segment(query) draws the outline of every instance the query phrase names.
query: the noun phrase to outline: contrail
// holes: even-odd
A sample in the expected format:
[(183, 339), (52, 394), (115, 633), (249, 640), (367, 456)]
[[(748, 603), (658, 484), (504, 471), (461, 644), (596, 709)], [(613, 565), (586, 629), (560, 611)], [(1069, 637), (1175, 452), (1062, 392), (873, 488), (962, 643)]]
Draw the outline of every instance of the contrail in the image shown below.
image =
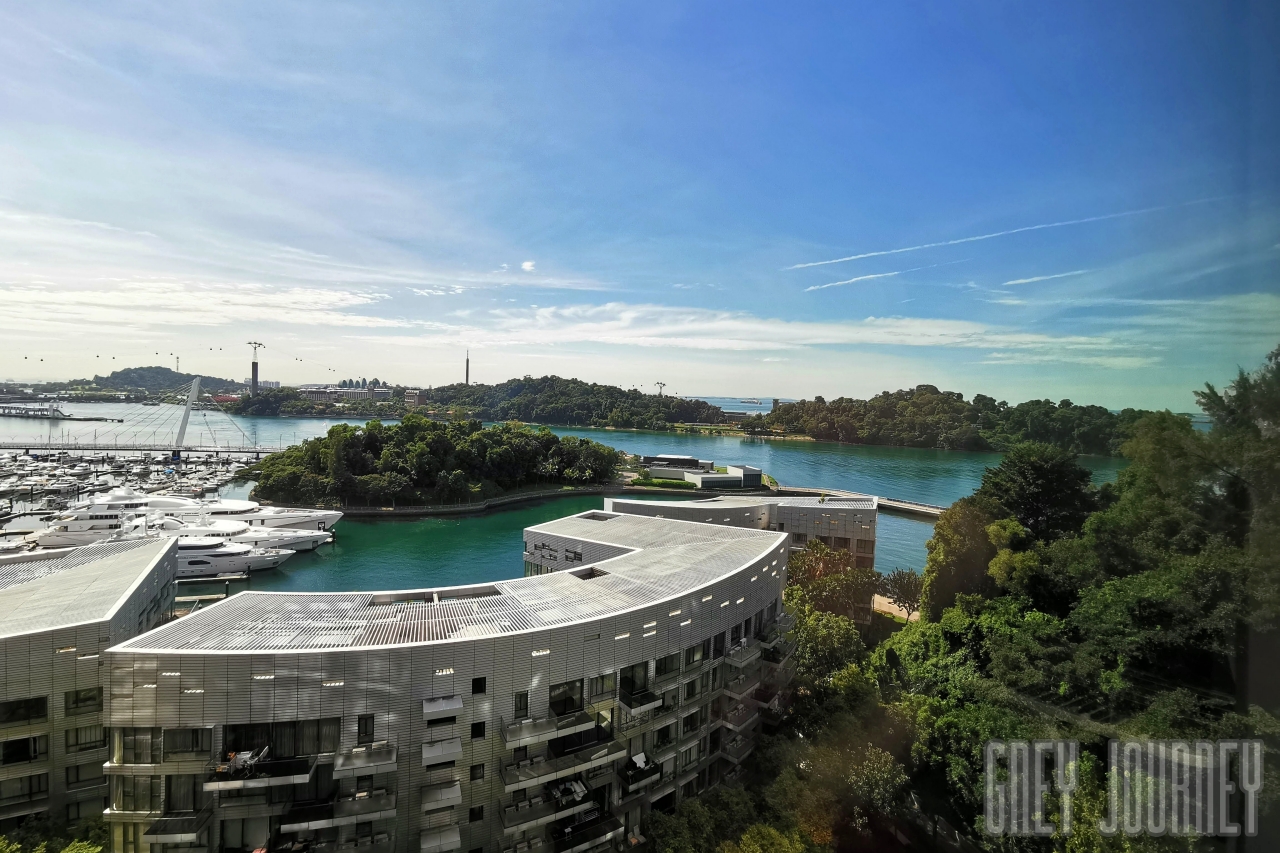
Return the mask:
[(1026, 278), (1007, 281), (1002, 285), (1018, 285), (1044, 281), (1076, 276), (1090, 272), (1087, 268), (1078, 270), (1055, 274), (1037, 276)]
[(804, 292), (809, 292), (858, 282), (873, 279), (896, 276), (905, 273), (965, 262), (970, 259), (959, 259), (961, 260), (950, 261), (918, 267), (884, 273), (863, 275), (846, 280), (808, 287)]
[(862, 259), (916, 251), (931, 248), (955, 245), (986, 240), (1019, 233), (1107, 220), (1144, 214), (1176, 207), (1202, 203), (1213, 199), (1203, 199), (1181, 205), (1165, 205), (1090, 217), (1022, 227), (980, 235), (901, 248), (863, 253), (835, 259), (797, 264), (783, 269), (790, 270), (827, 265)]

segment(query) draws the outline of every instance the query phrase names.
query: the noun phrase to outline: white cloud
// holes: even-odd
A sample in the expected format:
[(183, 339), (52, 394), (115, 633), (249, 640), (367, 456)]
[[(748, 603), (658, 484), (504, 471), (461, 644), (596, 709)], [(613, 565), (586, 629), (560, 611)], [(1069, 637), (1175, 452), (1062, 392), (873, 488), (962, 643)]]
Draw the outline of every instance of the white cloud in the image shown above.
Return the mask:
[(536, 264), (534, 260), (529, 260), (522, 262), (521, 269), (526, 272), (534, 272)]
[(1073, 271), (1055, 274), (1043, 275), (1007, 281), (1003, 282), (1004, 285), (1019, 285), (1083, 275), (1091, 270), (1082, 269)]

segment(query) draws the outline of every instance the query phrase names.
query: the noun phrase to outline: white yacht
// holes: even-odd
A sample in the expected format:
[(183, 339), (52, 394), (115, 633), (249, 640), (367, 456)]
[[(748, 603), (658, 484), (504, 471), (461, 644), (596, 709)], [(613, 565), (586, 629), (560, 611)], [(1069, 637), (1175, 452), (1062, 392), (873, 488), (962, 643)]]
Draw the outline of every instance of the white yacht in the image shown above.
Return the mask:
[(196, 538), (218, 539), (257, 547), (287, 549), (291, 551), (310, 550), (334, 540), (330, 531), (289, 528), (254, 527), (243, 521), (202, 519), (188, 521), (175, 517), (167, 517), (157, 512), (148, 517), (122, 511), (108, 518), (97, 518), (94, 513), (67, 512), (55, 517), (47, 527), (30, 535), (27, 540), (43, 548), (72, 547), (93, 544), (115, 538), (131, 538), (139, 536), (154, 535), (187, 539)]
[(254, 527), (280, 527), (326, 531), (343, 517), (340, 511), (302, 508), (264, 507), (253, 501), (243, 500), (206, 500), (170, 495), (166, 496), (140, 493), (127, 486), (76, 504), (72, 508), (73, 512), (102, 517), (104, 521), (118, 520), (120, 514), (126, 512), (140, 515), (161, 512), (165, 516), (194, 521), (204, 517), (242, 521)]
[(249, 544), (231, 542), (217, 538), (179, 538), (177, 550), (178, 566), (175, 573), (177, 578), (214, 577), (225, 574), (243, 574), (274, 568), (296, 553), (290, 550), (271, 548), (256, 548)]

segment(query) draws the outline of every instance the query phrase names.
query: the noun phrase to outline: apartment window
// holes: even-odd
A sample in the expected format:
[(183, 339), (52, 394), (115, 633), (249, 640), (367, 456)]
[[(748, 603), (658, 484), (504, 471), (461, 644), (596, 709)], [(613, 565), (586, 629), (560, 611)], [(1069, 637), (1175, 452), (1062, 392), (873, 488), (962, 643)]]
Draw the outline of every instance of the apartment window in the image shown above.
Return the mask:
[(514, 719), (519, 720), (527, 718), (529, 714), (528, 691), (522, 691), (514, 693)]
[(615, 690), (616, 686), (616, 673), (610, 673), (605, 675), (594, 677), (590, 679), (590, 695), (594, 697), (602, 695), (612, 694)]
[(698, 679), (692, 679), (684, 684), (684, 699), (689, 700), (697, 697), (700, 692)]
[(856, 542), (856, 552), (860, 554), (874, 554), (875, 540), (858, 539)]
[(88, 764), (65, 767), (66, 782), (68, 787), (83, 787), (101, 783), (104, 778), (103, 767), (101, 763)]
[(807, 535), (799, 532), (793, 532), (791, 535), (792, 543), (799, 545), (805, 544), (807, 540)]
[(482, 763), (471, 765), (470, 772), (470, 781), (482, 781), (485, 777), (485, 765)]
[(102, 711), (102, 687), (97, 687), (68, 691), (64, 694), (65, 711), (67, 716), (73, 716)]
[(553, 685), (550, 689), (550, 711), (557, 716), (581, 711), (583, 707), (582, 680), (576, 680)]
[(455, 715), (448, 717), (441, 717), (430, 720), (427, 723), (428, 728), (431, 729), (438, 728), (444, 726), (451, 726), (455, 724), (457, 719)]
[(833, 547), (839, 550), (850, 550), (850, 539), (847, 537), (833, 537)]
[(676, 652), (657, 659), (655, 666), (655, 678), (661, 678), (680, 670), (680, 654)]
[(25, 723), (40, 720), (47, 718), (47, 697), (37, 697), (0, 702), (0, 725), (9, 725)]
[(358, 743), (362, 744), (371, 743), (375, 740), (375, 717), (371, 714), (358, 716)]
[(621, 690), (628, 694), (635, 694), (647, 688), (648, 684), (648, 665), (647, 660), (622, 669), (619, 674), (619, 682)]
[(162, 806), (162, 777), (158, 775), (134, 776), (111, 776), (111, 809), (119, 811), (160, 811)]
[(478, 677), (472, 679), (472, 694), (485, 694), (487, 689), (487, 677)]
[(719, 658), (724, 656), (726, 649), (726, 634), (722, 632), (713, 637), (713, 658)]
[(476, 740), (485, 738), (486, 734), (486, 723), (483, 721), (471, 723), (471, 739)]
[(39, 736), (29, 737), (6, 741), (0, 744), (0, 765), (7, 765), (32, 762), (47, 757), (48, 753), (48, 738), (45, 734)]
[(672, 743), (675, 739), (675, 724), (669, 724), (656, 730), (653, 735), (653, 749), (658, 750)]
[(474, 823), (483, 821), (484, 817), (484, 806), (482, 805), (474, 806), (469, 808), (469, 822)]
[(699, 663), (710, 656), (712, 639), (708, 639), (699, 644), (689, 647), (685, 652), (685, 666), (692, 666)]
[(190, 728), (166, 729), (163, 733), (163, 749), (165, 756), (176, 755), (208, 756), (212, 749), (212, 741), (213, 729), (206, 728)]
[(155, 764), (162, 762), (162, 732), (161, 728), (139, 727), (114, 727), (111, 731), (111, 761), (115, 764)]

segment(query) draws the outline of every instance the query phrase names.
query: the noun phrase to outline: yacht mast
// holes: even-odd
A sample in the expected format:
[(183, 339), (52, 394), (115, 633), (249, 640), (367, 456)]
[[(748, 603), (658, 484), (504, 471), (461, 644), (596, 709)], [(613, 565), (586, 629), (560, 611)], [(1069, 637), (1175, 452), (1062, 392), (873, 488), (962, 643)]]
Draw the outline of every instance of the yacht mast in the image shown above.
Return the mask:
[(200, 378), (198, 374), (192, 381), (184, 411), (182, 415), (177, 434), (173, 455), (173, 460), (181, 459), (181, 450), (185, 439), (185, 435), (192, 407), (198, 397)]

